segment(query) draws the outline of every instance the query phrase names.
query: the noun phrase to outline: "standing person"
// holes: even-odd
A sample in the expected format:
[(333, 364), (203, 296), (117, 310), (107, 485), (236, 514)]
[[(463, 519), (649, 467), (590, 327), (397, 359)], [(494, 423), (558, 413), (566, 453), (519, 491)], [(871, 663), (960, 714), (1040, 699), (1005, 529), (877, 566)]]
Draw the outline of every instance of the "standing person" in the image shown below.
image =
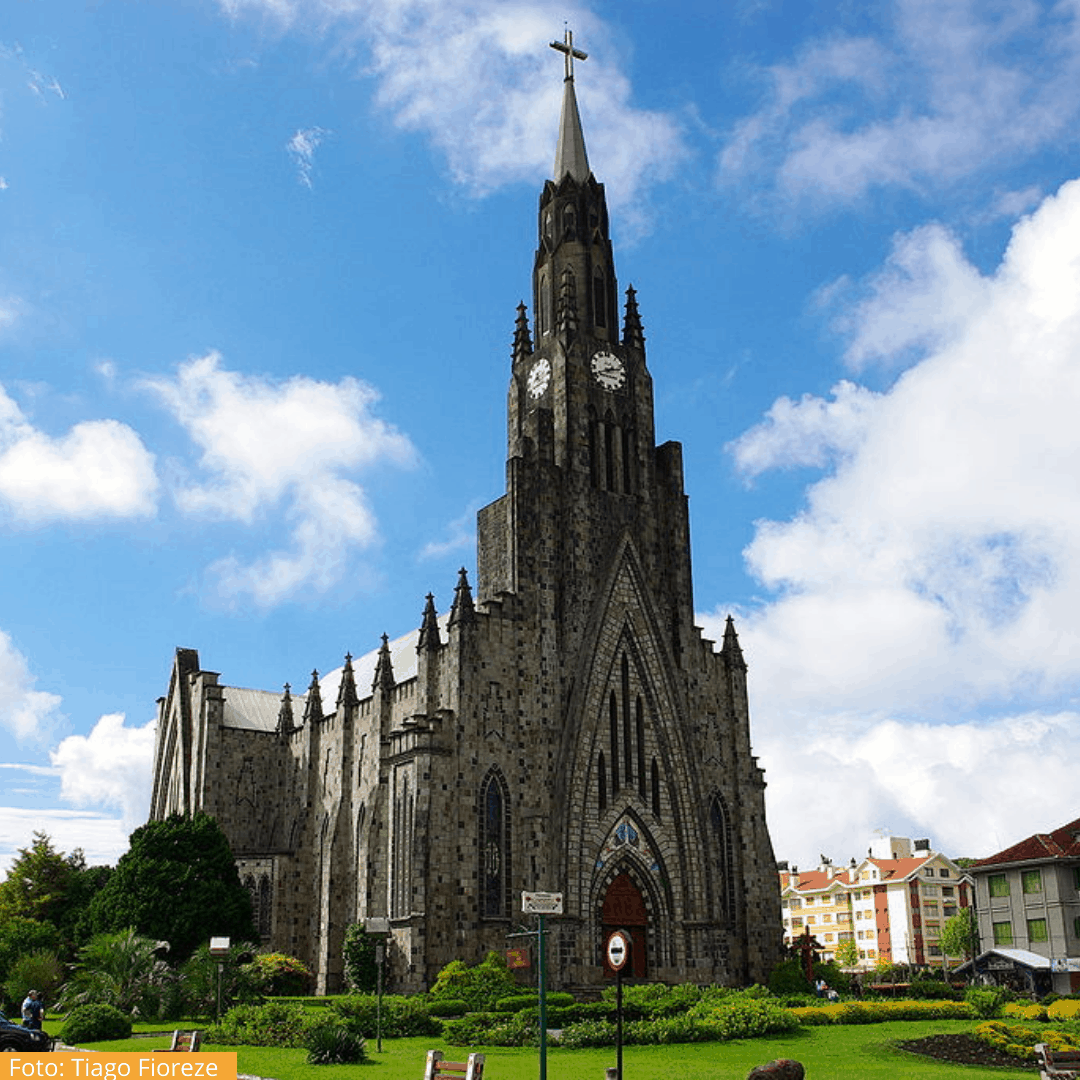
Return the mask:
[(43, 1006), (37, 991), (30, 989), (22, 1005), (23, 1027), (34, 1030), (41, 1030), (42, 1024)]

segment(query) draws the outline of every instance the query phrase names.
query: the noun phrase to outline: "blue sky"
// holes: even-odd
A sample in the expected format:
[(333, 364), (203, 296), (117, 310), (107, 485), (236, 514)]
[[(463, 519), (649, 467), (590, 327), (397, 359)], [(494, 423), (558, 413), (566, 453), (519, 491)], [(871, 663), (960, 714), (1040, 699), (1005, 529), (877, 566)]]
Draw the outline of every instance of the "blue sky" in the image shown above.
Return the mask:
[(164, 0), (15, 0), (0, 15), (0, 866), (40, 828), (96, 861), (114, 861), (146, 813), (155, 710), (176, 646), (193, 647), (226, 684), (277, 689), (417, 626), (428, 590), (445, 611), (460, 564), (475, 574), (474, 513), (503, 492), (506, 384), (516, 303), (529, 298), (537, 199), (554, 154), (563, 61), (546, 46), (569, 24), (589, 58), (576, 72), (591, 165), (608, 192), (620, 285), (637, 287), (656, 390), (657, 438), (683, 441), (693, 529), (696, 608), (711, 635), (733, 611), (750, 666), (754, 745), (767, 771), (770, 824), (778, 857), (800, 862), (859, 855), (876, 829), (930, 838), (950, 855), (983, 855), (1076, 816), (1080, 658), (1080, 193), (1076, 130), (1080, 101), (1080, 2), (796, 2), (548, 4), (483, 0)]

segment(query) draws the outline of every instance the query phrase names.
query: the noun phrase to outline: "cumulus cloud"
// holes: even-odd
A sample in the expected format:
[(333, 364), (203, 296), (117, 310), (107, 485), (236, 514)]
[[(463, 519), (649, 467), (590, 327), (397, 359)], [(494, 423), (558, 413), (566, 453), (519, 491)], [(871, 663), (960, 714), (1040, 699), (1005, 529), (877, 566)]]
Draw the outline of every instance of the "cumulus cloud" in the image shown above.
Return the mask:
[(679, 125), (669, 113), (637, 109), (631, 103), (631, 86), (615, 55), (608, 26), (580, 5), (561, 9), (554, 23), (550, 8), (531, 0), (457, 0), (436, 4), (415, 0), (218, 0), (232, 17), (255, 12), (290, 30), (332, 34), (339, 52), (353, 46), (363, 57), (364, 72), (377, 80), (377, 99), (402, 129), (421, 132), (445, 156), (454, 179), (479, 194), (519, 179), (531, 182), (550, 173), (562, 84), (556, 73), (561, 62), (546, 46), (564, 18), (569, 21), (589, 59), (577, 86), (593, 167), (604, 180), (612, 205), (625, 207), (638, 204), (647, 185), (668, 178), (687, 152)]
[(42, 808), (17, 808), (0, 806), (0, 874), (5, 874), (20, 850), (31, 845), (34, 831), (42, 831), (48, 834), (57, 849), (69, 853), (78, 848), (82, 849), (90, 865), (113, 864), (128, 850), (128, 832), (120, 819), (107, 814), (84, 811)]
[(104, 518), (128, 518), (153, 514), (158, 484), (153, 457), (133, 429), (113, 419), (80, 422), (64, 435), (54, 438), (30, 424), (14, 400), (0, 386), (0, 505), (5, 505), (13, 519), (32, 524), (63, 520), (83, 521)]
[(371, 386), (351, 377), (334, 384), (299, 376), (279, 382), (225, 370), (214, 352), (182, 365), (174, 379), (155, 379), (147, 382), (201, 450), (199, 469), (204, 480), (182, 479), (175, 494), (182, 510), (252, 524), (273, 511), (290, 526), (291, 547), (247, 563), (234, 556), (219, 560), (213, 568), (221, 595), (228, 601), (247, 597), (262, 606), (270, 606), (304, 588), (325, 591), (340, 579), (351, 551), (375, 542), (378, 527), (363, 489), (351, 475), (380, 463), (409, 466), (415, 453), (407, 437), (372, 414), (379, 395)]
[(126, 727), (124, 713), (102, 715), (88, 735), (73, 735), (63, 739), (50, 756), (52, 767), (60, 773), (60, 799), (77, 807), (108, 807), (121, 810), (123, 827), (129, 832), (146, 820), (151, 794), (153, 757), (156, 721), (152, 721), (140, 727)]
[[(784, 802), (786, 785), (804, 794), (809, 784), (843, 793), (844, 813), (870, 830), (886, 814), (926, 828), (943, 809), (942, 790), (954, 797), (952, 837), (958, 849), (985, 853), (992, 844), (980, 831), (983, 817), (1002, 822), (1006, 840), (1027, 828), (1059, 825), (1061, 790), (1051, 777), (1080, 769), (1080, 735), (1071, 708), (1080, 678), (1080, 435), (1075, 419), (1080, 406), (1080, 182), (1073, 181), (1017, 225), (1001, 265), (985, 278), (966, 262), (957, 240), (938, 228), (917, 231), (897, 244), (904, 255), (871, 279), (849, 313), (853, 364), (869, 358), (910, 364), (887, 392), (875, 394), (844, 383), (831, 402), (812, 398), (775, 404), (767, 419), (731, 445), (737, 461), (751, 473), (787, 465), (826, 465), (826, 474), (807, 489), (804, 509), (788, 521), (760, 521), (745, 554), (748, 568), (771, 595), (741, 615), (740, 632), (752, 664), (758, 749), (772, 765), (771, 798)], [(818, 843), (802, 832), (814, 814), (776, 816), (782, 846)], [(1035, 705), (1024, 718), (1012, 715), (1009, 703), (1022, 697)], [(967, 752), (973, 767), (958, 765), (957, 746)]]
[(759, 73), (765, 88), (760, 109), (737, 124), (720, 158), (721, 176), (730, 181), (772, 179), (774, 192), (783, 198), (825, 205), (860, 198), (878, 186), (918, 190), (924, 185), (953, 181), (994, 164), (1013, 164), (1039, 151), (1074, 127), (1080, 107), (1080, 12), (1071, 4), (978, 5), (964, 0), (896, 0), (879, 8), (881, 23), (875, 34), (855, 37), (838, 34), (806, 44), (792, 60)]
[(30, 671), (26, 658), (14, 645), (9, 635), (0, 630), (0, 725), (21, 744), (47, 743), (60, 720), (59, 708), (62, 699), (58, 695), (35, 689), (37, 680)]

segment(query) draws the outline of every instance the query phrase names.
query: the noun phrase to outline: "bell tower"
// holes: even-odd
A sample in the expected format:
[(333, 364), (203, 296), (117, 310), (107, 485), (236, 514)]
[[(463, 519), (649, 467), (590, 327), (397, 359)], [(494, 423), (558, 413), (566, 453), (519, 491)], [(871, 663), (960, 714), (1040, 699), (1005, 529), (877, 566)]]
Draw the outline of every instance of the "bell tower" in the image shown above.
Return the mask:
[(551, 44), (565, 56), (563, 96), (553, 174), (539, 196), (537, 245), (532, 273), (534, 322), (531, 332), (524, 304), (520, 305), (514, 334), (508, 404), (507, 496), (481, 512), (479, 524), (479, 590), (485, 597), (507, 592), (551, 606), (563, 647), (572, 649), (586, 608), (619, 542), (631, 539), (666, 621), (673, 626), (693, 626), (688, 522), (679, 443), (654, 446), (653, 385), (646, 363), (645, 340), (634, 288), (628, 288), (620, 327), (617, 280), (605, 192), (590, 168), (575, 89), (574, 61), (587, 59), (567, 30), (564, 41)]

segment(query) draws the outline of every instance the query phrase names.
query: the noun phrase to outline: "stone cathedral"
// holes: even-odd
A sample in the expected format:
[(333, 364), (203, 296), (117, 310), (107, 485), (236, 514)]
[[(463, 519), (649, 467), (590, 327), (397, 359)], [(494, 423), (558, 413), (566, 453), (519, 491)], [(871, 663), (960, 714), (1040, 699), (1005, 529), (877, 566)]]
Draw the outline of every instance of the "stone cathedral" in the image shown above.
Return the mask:
[(389, 923), (388, 985), (397, 992), (422, 991), (453, 958), (476, 962), (529, 919), (521, 914), (522, 890), (562, 892), (564, 913), (549, 920), (549, 986), (595, 988), (609, 978), (603, 945), (612, 929), (630, 931), (632, 975), (650, 980), (737, 984), (764, 980), (779, 955), (781, 922), (775, 862), (765, 819), (763, 774), (751, 750), (744, 658), (730, 617), (718, 652), (694, 624), (688, 516), (679, 443), (654, 444), (653, 393), (637, 299), (629, 287), (621, 318), (604, 188), (590, 171), (575, 95), (572, 42), (567, 34), (563, 102), (553, 176), (540, 193), (531, 328), (524, 304), (518, 307), (509, 377), (506, 492), (478, 513), (475, 590), (461, 570), (449, 610), (440, 615), (430, 593), (416, 629), (325, 675), (314, 674), (304, 695), (236, 688), (202, 667), (196, 650), (177, 649), (167, 695), (159, 703), (151, 818), (202, 809), (220, 821), (252, 894), (263, 943), (302, 959), (315, 972), (319, 993), (341, 988), (343, 935), (350, 924), (379, 918)]

